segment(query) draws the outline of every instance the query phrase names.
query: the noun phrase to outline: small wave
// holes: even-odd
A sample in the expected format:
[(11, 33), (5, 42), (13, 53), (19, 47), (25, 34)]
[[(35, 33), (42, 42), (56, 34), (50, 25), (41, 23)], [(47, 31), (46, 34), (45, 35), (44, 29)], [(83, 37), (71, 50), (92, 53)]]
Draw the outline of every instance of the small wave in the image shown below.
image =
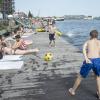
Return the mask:
[(69, 32), (65, 34), (69, 37), (73, 37), (74, 34), (71, 32)]

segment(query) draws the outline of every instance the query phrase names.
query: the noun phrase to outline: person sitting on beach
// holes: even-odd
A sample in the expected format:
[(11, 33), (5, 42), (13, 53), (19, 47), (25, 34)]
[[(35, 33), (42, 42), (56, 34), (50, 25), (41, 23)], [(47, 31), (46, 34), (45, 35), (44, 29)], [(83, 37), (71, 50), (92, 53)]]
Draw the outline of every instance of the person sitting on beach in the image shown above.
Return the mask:
[(5, 45), (5, 42), (3, 40), (2, 35), (0, 35), (0, 59), (4, 58), (3, 57), (3, 46), (1, 45)]
[(23, 29), (24, 31), (23, 26), (20, 26), (19, 28), (18, 26), (17, 33), (18, 34), (22, 36), (24, 32)]
[(54, 25), (49, 25), (49, 37), (50, 43), (49, 41), (49, 46), (52, 46), (52, 41), (55, 47), (55, 31), (56, 27), (55, 29)]
[(85, 61), (84, 61), (82, 66), (80, 70), (80, 73), (77, 78), (73, 87), (69, 89), (69, 93), (72, 95), (75, 95), (75, 92), (76, 90), (79, 86), (83, 78), (86, 78), (91, 69), (92, 69), (96, 77), (97, 85), (97, 95), (99, 99), (100, 100), (100, 40), (96, 39), (98, 38), (98, 34), (97, 30), (92, 30), (90, 33), (90, 40), (86, 41), (83, 47), (83, 52), (85, 59)]
[(32, 44), (32, 41), (28, 41), (27, 43), (27, 40), (21, 39), (20, 35), (16, 35), (15, 38), (16, 41), (15, 42), (13, 46), (11, 47), (14, 49), (26, 50), (28, 45)]
[(1, 34), (0, 37), (0, 51), (2, 51), (2, 47), (7, 45), (6, 44), (6, 43), (4, 38)]
[(14, 47), (14, 49), (10, 47), (6, 47), (8, 46), (2, 41), (2, 36), (0, 34), (0, 53), (1, 51), (3, 55), (4, 54), (15, 55), (13, 54), (18, 55), (16, 54), (21, 55), (30, 54), (39, 52), (39, 49), (38, 48), (26, 50), (21, 50), (17, 48), (16, 50)]

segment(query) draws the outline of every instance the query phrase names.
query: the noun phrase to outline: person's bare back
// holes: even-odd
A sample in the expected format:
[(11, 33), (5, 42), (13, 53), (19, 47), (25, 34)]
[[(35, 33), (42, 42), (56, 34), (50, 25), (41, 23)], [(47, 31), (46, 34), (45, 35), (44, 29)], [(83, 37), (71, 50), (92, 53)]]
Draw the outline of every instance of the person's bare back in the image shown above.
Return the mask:
[(92, 39), (86, 42), (87, 44), (87, 57), (90, 58), (100, 58), (100, 41), (96, 39)]
[(69, 89), (69, 93), (72, 95), (75, 95), (75, 92), (79, 86), (83, 78), (86, 78), (90, 71), (91, 70), (93, 71), (96, 77), (97, 85), (97, 98), (100, 100), (100, 40), (98, 40), (98, 31), (96, 30), (92, 30), (90, 33), (90, 40), (86, 41), (83, 47), (83, 53), (85, 60), (84, 60), (80, 70), (80, 72), (72, 88)]

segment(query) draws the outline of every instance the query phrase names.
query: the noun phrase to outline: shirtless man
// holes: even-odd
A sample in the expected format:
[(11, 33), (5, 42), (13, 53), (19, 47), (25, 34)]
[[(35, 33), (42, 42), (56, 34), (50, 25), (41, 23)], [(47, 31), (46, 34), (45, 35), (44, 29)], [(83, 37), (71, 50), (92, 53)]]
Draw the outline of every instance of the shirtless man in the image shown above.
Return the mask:
[(84, 61), (80, 71), (80, 73), (77, 78), (73, 87), (69, 89), (69, 93), (72, 95), (75, 95), (75, 92), (76, 90), (79, 86), (83, 78), (87, 78), (86, 77), (91, 69), (92, 69), (95, 75), (96, 75), (97, 87), (97, 95), (99, 99), (100, 100), (100, 41), (98, 39), (98, 32), (96, 30), (92, 30), (90, 33), (90, 40), (86, 41), (83, 47), (83, 52), (85, 59), (85, 61)]

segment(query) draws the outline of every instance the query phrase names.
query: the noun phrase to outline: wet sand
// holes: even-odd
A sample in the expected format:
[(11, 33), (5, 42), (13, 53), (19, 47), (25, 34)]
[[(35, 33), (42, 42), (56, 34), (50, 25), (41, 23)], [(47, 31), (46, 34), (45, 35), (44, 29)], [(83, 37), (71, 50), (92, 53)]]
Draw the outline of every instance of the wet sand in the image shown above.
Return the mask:
[[(49, 47), (48, 44), (49, 43), (48, 38), (48, 33), (38, 33), (33, 35), (33, 48), (37, 47), (41, 50), (40, 51), (37, 55), (38, 56), (34, 56), (34, 54), (30, 55), (25, 55), (23, 58), (24, 62), (24, 66), (19, 70), (12, 70), (0, 71), (0, 90), (1, 96), (0, 100), (57, 100), (82, 100), (95, 100), (95, 93), (96, 89), (95, 84), (96, 84), (94, 80), (93, 76), (89, 76), (89, 78), (84, 81), (83, 82), (77, 93), (75, 97), (71, 97), (68, 92), (68, 90), (72, 85), (76, 77), (77, 73), (78, 73), (83, 60), (83, 56), (77, 48), (73, 46), (68, 42), (65, 42), (62, 38), (56, 37), (56, 47)], [(48, 52), (51, 52), (53, 55), (53, 60), (47, 63), (43, 59), (44, 54)]]

